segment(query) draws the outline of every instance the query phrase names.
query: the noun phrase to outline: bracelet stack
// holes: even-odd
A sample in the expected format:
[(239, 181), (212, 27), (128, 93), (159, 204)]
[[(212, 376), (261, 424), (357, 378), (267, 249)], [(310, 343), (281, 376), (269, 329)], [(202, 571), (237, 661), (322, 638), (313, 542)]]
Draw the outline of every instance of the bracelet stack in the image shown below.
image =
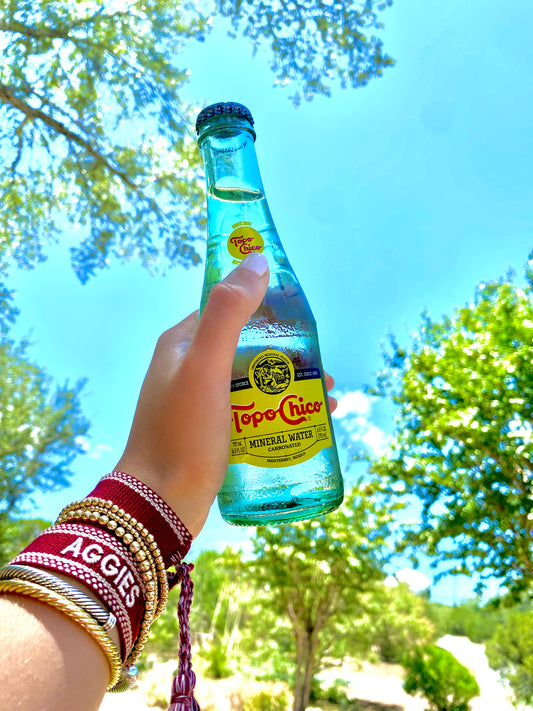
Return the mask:
[[(151, 624), (162, 612), (168, 600), (169, 588), (181, 582), (181, 592), (178, 610), (180, 641), (178, 673), (172, 685), (171, 711), (198, 710), (198, 705), (193, 696), (195, 679), (191, 666), (191, 654), (188, 618), (192, 597), (191, 565), (181, 562), (191, 546), (192, 537), (178, 517), (154, 491), (135, 478), (122, 472), (112, 472), (101, 480), (88, 497), (64, 508), (54, 525), (44, 531), (6, 567), (0, 569), (0, 593), (18, 594), (38, 600), (60, 611), (85, 629), (101, 647), (108, 661), (110, 672), (108, 691), (121, 691), (130, 687), (135, 680), (137, 662), (148, 637)], [(93, 593), (89, 596), (66, 581), (65, 577), (76, 580)], [(120, 651), (109, 636), (109, 631), (116, 625), (120, 641)]]

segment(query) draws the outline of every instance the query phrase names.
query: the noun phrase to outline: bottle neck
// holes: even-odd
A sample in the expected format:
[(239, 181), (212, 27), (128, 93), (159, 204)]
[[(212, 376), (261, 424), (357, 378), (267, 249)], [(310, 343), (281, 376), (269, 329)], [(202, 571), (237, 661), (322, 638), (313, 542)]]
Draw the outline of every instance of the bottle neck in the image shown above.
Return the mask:
[(205, 167), (208, 195), (218, 199), (232, 202), (254, 200), (260, 198), (264, 192), (255, 150), (255, 134), (250, 124), (245, 120), (234, 117), (218, 117), (201, 128), (198, 140)]

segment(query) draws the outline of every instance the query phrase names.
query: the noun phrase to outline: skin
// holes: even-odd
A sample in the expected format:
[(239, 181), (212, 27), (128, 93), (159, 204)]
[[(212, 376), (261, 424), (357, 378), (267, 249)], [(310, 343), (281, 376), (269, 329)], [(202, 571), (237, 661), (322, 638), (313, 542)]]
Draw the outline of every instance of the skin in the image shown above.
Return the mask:
[[(245, 260), (226, 279), (215, 286), (200, 320), (196, 311), (160, 337), (142, 387), (126, 448), (115, 468), (137, 477), (159, 493), (174, 510), (195, 538), (200, 532), (223, 481), (227, 465), (230, 440), (230, 413), (229, 390), (232, 364), (240, 332), (261, 302), (268, 284), (268, 267), (264, 256), (255, 254)], [(94, 711), (100, 706), (109, 678), (107, 662), (101, 650), (88, 633), (62, 614), (39, 602), (13, 595), (1, 595), (0, 600), (0, 708), (21, 711)], [(326, 376), (328, 391), (333, 385), (333, 378)], [(337, 403), (329, 397), (332, 410)], [(80, 584), (79, 588), (92, 595)], [(114, 639), (118, 645), (116, 629)]]

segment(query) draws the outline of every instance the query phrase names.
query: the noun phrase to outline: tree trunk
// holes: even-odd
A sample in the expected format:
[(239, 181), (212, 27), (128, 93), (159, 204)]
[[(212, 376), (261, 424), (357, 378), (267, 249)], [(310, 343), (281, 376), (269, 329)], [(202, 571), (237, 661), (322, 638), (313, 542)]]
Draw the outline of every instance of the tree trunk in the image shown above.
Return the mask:
[(308, 705), (309, 701), (316, 652), (318, 645), (318, 636), (314, 630), (309, 631), (299, 630), (297, 633), (297, 655), (295, 675), (294, 696), (293, 711), (305, 711)]

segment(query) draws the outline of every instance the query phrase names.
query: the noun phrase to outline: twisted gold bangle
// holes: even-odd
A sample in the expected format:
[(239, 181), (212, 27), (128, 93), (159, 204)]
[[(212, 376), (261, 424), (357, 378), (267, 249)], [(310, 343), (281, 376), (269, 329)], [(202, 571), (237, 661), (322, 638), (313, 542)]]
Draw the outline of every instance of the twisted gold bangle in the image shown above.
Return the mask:
[(116, 625), (116, 619), (113, 613), (106, 609), (75, 587), (46, 571), (23, 565), (7, 565), (0, 569), (0, 581), (13, 579), (35, 583), (53, 592), (57, 593), (66, 599), (72, 602), (86, 612), (98, 622), (104, 631), (108, 631)]
[(110, 677), (107, 689), (111, 689), (119, 682), (122, 672), (122, 663), (120, 653), (116, 646), (99, 624), (87, 613), (81, 608), (60, 595), (42, 586), (32, 582), (12, 579), (12, 580), (0, 580), (0, 593), (10, 593), (35, 599), (46, 604), (62, 613), (79, 625), (93, 638), (100, 647), (105, 655), (110, 671)]

